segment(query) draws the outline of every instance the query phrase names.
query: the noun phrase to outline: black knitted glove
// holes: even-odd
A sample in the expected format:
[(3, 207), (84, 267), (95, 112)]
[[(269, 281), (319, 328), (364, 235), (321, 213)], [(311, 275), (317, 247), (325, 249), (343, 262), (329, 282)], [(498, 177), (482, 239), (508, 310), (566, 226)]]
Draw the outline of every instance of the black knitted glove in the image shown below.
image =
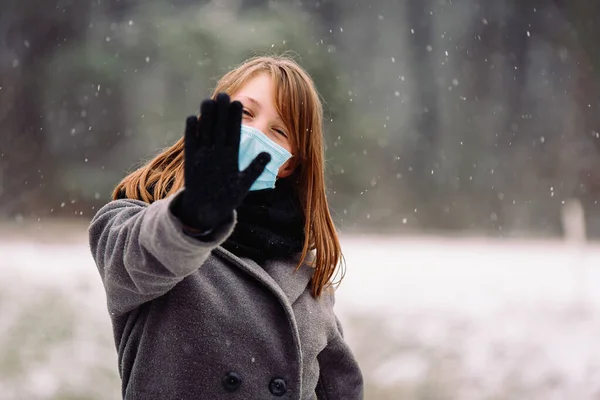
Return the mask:
[(261, 174), (272, 157), (266, 152), (260, 153), (244, 171), (239, 170), (238, 162), (242, 116), (242, 105), (239, 101), (230, 102), (228, 94), (220, 93), (215, 100), (206, 100), (201, 104), (201, 117), (191, 116), (186, 119), (184, 154), (184, 190), (171, 204), (171, 211), (188, 227), (202, 231), (208, 231), (217, 228), (232, 218), (233, 211), (239, 206), (254, 182)]

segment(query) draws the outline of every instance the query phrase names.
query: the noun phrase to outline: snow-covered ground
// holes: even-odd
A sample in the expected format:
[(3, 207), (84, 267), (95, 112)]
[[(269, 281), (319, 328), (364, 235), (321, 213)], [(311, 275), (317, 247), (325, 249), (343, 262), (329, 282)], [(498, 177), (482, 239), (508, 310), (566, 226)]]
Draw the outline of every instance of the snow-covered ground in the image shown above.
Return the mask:
[[(496, 240), (475, 238), (343, 236), (348, 273), (337, 293), (337, 311), (344, 324), (347, 338), (362, 364), (367, 382), (367, 399), (379, 400), (398, 399), (496, 399), (583, 400), (600, 398), (600, 247), (551, 241)], [(116, 399), (120, 395), (116, 361), (102, 287), (88, 250), (84, 230), (74, 234), (12, 237), (0, 234), (0, 299), (0, 398), (4, 400), (73, 399)]]
[(363, 316), (349, 329), (349, 338), (364, 364), (369, 382), (385, 393), (381, 399), (558, 399), (583, 400), (600, 399), (600, 247), (555, 241), (506, 241), (479, 239), (371, 237), (351, 237), (343, 240), (349, 270), (338, 292), (338, 311), (348, 322), (352, 313)]

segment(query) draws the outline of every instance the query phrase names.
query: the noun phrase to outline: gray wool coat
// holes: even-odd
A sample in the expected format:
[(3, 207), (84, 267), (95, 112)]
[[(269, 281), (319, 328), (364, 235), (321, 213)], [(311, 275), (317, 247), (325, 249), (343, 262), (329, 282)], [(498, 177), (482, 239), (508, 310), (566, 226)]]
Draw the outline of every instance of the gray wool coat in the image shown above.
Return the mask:
[(169, 210), (171, 197), (150, 204), (128, 199), (112, 201), (98, 211), (89, 228), (91, 250), (105, 288), (117, 351), (123, 398), (129, 400), (174, 400), (219, 399), (260, 400), (281, 398), (300, 400), (351, 400), (363, 398), (363, 379), (355, 358), (344, 340), (341, 326), (333, 311), (334, 294), (324, 294), (319, 301), (310, 294), (311, 267), (305, 265), (295, 274), (296, 260), (279, 260), (260, 265), (248, 259), (241, 259), (219, 246), (233, 230), (235, 219), (203, 242), (184, 234), (180, 223)]

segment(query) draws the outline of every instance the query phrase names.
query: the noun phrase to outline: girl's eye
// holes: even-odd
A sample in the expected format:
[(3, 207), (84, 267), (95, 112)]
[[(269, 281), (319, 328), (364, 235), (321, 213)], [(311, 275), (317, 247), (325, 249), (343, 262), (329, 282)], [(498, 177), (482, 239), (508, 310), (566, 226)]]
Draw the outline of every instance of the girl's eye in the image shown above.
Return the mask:
[(251, 113), (246, 109), (243, 109), (243, 115), (250, 117), (252, 117)]
[(287, 136), (285, 132), (280, 129), (275, 128), (274, 131), (278, 133), (286, 138), (287, 138)]

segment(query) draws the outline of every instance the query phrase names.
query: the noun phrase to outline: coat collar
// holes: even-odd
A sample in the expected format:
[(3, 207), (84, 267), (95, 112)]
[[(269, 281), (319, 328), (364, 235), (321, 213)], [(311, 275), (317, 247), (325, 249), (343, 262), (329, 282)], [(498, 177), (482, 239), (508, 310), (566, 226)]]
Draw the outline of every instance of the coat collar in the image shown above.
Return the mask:
[(308, 263), (315, 257), (310, 252), (305, 261), (297, 271), (296, 267), (299, 261), (299, 256), (285, 260), (274, 260), (266, 262), (263, 267), (252, 260), (247, 258), (240, 258), (222, 247), (218, 247), (215, 251), (218, 255), (224, 257), (265, 285), (272, 291), (280, 296), (284, 296), (292, 304), (297, 300), (304, 291), (308, 289), (314, 270)]

